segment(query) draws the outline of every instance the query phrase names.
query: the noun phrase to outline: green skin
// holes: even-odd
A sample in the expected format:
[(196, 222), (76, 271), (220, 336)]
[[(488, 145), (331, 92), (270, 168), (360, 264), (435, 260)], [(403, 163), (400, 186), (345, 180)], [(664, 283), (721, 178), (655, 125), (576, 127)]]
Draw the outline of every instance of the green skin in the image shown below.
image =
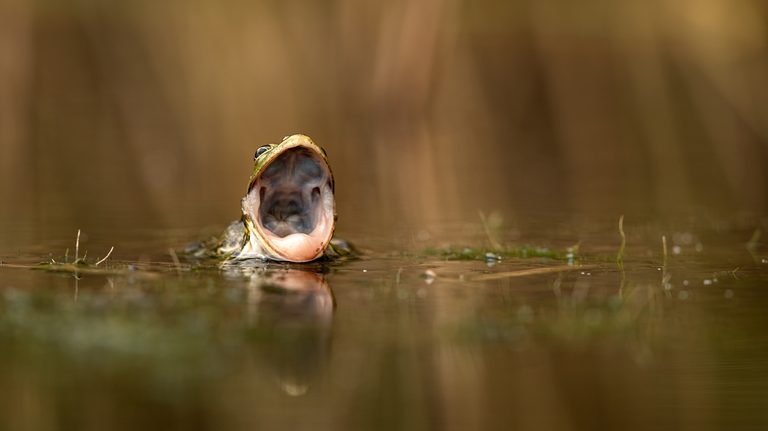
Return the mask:
[[(252, 259), (299, 262), (282, 256), (271, 247), (270, 240), (255, 226), (258, 222), (252, 219), (252, 215), (247, 209), (247, 194), (272, 161), (289, 149), (298, 147), (309, 151), (327, 165), (327, 155), (325, 151), (308, 137), (304, 135), (293, 135), (285, 138), (281, 143), (267, 145), (260, 147), (254, 160), (254, 167), (249, 179), (246, 198), (243, 198), (241, 219), (230, 224), (216, 244), (212, 254), (217, 257), (232, 261)], [(353, 247), (344, 240), (333, 238), (326, 244), (322, 254), (315, 259), (336, 259), (353, 255)], [(331, 192), (333, 194), (333, 177), (328, 166), (328, 174), (330, 178)], [(336, 214), (334, 209), (333, 220), (335, 225)]]

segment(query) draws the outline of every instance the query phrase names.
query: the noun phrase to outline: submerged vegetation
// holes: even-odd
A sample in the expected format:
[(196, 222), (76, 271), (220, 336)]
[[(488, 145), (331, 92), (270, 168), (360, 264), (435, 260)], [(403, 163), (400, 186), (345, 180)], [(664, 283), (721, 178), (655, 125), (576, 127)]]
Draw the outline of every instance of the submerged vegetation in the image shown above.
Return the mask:
[(421, 251), (423, 255), (440, 258), (449, 261), (484, 261), (490, 264), (502, 261), (504, 259), (544, 259), (567, 262), (572, 265), (579, 259), (579, 244), (561, 249), (555, 249), (543, 246), (506, 244), (502, 239), (505, 231), (502, 217), (496, 212), (487, 217), (483, 212), (478, 211), (483, 235), (489, 247), (458, 246), (428, 247)]
[(562, 250), (555, 250), (545, 247), (538, 247), (526, 245), (517, 247), (505, 247), (498, 249), (488, 249), (468, 247), (454, 247), (434, 248), (432, 247), (424, 249), (424, 254), (428, 256), (435, 256), (445, 260), (460, 261), (466, 261), (479, 260), (491, 262), (495, 261), (499, 261), (506, 258), (517, 258), (521, 259), (536, 258), (542, 258), (554, 260), (572, 262), (576, 260), (578, 256), (578, 246), (569, 247)]

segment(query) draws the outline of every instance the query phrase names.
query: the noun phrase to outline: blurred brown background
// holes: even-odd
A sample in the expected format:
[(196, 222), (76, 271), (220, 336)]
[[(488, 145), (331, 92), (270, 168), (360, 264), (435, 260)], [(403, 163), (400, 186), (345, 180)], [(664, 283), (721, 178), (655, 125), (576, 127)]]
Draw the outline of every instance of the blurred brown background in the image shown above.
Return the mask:
[(60, 1), (0, 0), (0, 220), (30, 220), (39, 225), (197, 226), (224, 223), (237, 216), (255, 148), (296, 132), (307, 133), (328, 150), (337, 178), (340, 222), (385, 224), (395, 216), (409, 223), (475, 218), (478, 209), (504, 212), (551, 211), (661, 212), (695, 206), (762, 212), (768, 208), (768, 5), (758, 0), (707, 0), (626, 2), (401, 0), (277, 1)]

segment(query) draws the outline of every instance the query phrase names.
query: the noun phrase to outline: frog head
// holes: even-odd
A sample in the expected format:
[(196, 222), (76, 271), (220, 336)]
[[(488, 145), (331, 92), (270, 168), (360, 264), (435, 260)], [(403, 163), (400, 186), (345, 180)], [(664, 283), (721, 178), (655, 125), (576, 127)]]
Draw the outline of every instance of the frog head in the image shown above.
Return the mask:
[(297, 134), (285, 138), (281, 143), (265, 145), (257, 149), (254, 160), (254, 168), (249, 181), (246, 195), (242, 200), (242, 217), (245, 228), (245, 244), (237, 258), (259, 257), (291, 262), (307, 262), (322, 256), (332, 238), (336, 217), (333, 176), (324, 150), (305, 135)]

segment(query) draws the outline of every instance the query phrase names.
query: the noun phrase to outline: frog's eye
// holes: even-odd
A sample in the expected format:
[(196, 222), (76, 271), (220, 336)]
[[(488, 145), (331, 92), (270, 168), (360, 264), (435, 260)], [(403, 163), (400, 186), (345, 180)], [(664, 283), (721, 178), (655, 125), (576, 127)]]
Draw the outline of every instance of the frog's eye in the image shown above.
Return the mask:
[(254, 157), (254, 159), (256, 159), (269, 150), (272, 147), (269, 145), (265, 145), (260, 147), (256, 150)]

